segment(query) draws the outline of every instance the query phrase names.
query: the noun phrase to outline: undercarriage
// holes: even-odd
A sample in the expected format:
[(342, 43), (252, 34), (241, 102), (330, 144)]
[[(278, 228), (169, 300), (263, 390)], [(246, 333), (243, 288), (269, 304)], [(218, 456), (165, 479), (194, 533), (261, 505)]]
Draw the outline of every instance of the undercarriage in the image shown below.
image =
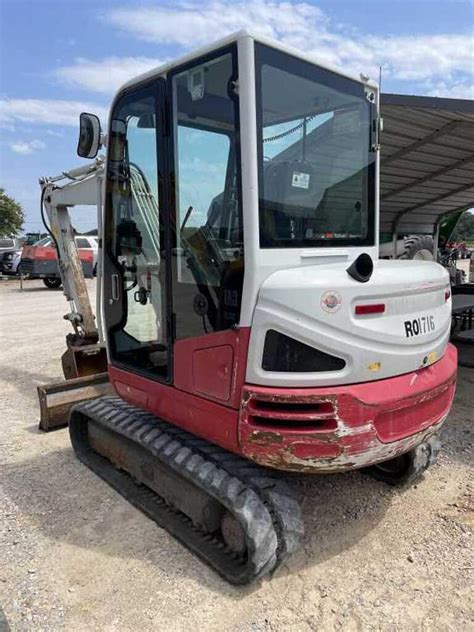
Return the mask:
[[(78, 458), (159, 526), (165, 529), (230, 583), (238, 585), (249, 584), (273, 572), (303, 545), (304, 529), (301, 508), (290, 485), (282, 480), (282, 475), (251, 462), (191, 434), (115, 397), (108, 396), (75, 405), (68, 420), (72, 445)], [(408, 452), (365, 470), (368, 474), (390, 485), (406, 484), (419, 476), (434, 462), (441, 445), (437, 435), (433, 434)]]
[(303, 527), (300, 509), (288, 486), (273, 473), (192, 435), (114, 397), (106, 397), (75, 406), (71, 414), (69, 424), (71, 441), (78, 458), (160, 526), (166, 529), (228, 581), (234, 584), (247, 584), (275, 570), (290, 555), (301, 546)]

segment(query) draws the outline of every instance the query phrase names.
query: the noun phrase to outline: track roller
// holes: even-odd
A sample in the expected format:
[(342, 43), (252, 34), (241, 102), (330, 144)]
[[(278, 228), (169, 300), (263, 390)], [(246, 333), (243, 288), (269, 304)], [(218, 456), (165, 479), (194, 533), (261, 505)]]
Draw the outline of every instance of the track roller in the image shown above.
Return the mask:
[(441, 448), (441, 444), (438, 435), (434, 435), (407, 453), (364, 469), (363, 471), (375, 478), (390, 485), (402, 485), (410, 483), (426, 471), (428, 467), (434, 463)]

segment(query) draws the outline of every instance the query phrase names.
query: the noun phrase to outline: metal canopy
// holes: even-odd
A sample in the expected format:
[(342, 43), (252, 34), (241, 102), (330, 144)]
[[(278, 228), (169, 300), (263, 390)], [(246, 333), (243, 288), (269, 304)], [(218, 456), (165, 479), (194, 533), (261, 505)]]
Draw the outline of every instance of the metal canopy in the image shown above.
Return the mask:
[(380, 229), (382, 233), (434, 233), (438, 222), (443, 216), (474, 206), (474, 101), (468, 100), (388, 94), (381, 94), (381, 114), (385, 123), (381, 138), (381, 198)]

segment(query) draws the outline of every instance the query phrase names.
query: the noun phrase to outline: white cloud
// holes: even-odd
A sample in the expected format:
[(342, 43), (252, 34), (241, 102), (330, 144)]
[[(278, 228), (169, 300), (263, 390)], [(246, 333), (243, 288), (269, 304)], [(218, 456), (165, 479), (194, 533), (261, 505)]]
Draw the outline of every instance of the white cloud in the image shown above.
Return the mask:
[(443, 81), (433, 83), (428, 81), (425, 85), (425, 89), (424, 94), (431, 96), (440, 96), (449, 98), (468, 99), (474, 100), (474, 83), (464, 82), (456, 82), (449, 84)]
[(387, 66), (390, 74), (399, 79), (418, 80), (433, 76), (445, 77), (457, 73), (465, 73), (472, 76), (474, 68), (474, 41), (471, 36), (459, 34), (451, 34), (447, 35), (413, 36), (378, 38), (373, 41), (374, 53), (378, 53), (383, 64)]
[(109, 94), (115, 92), (123, 83), (137, 75), (147, 71), (164, 63), (156, 58), (140, 57), (109, 57), (98, 61), (80, 58), (75, 59), (73, 64), (61, 67), (52, 73), (64, 83), (73, 86), (84, 88), (91, 91)]
[(302, 41), (315, 26), (320, 30), (325, 28), (327, 20), (320, 8), (304, 3), (241, 0), (232, 4), (218, 0), (208, 0), (202, 3), (178, 2), (174, 6), (121, 8), (110, 10), (107, 15), (110, 22), (125, 31), (132, 33), (141, 39), (156, 43), (178, 44), (188, 48), (210, 42), (240, 28), (247, 28), (266, 36), (282, 39)]
[(44, 133), (49, 136), (60, 138), (64, 137), (64, 133), (62, 131), (58, 131), (50, 129), (46, 129)]
[(462, 34), (395, 36), (380, 37), (369, 33), (362, 33), (341, 24), (332, 24), (324, 12), (316, 6), (301, 2), (266, 0), (238, 0), (232, 4), (221, 0), (205, 0), (201, 3), (185, 1), (169, 6), (121, 8), (112, 9), (106, 15), (108, 21), (122, 30), (148, 42), (178, 45), (186, 49), (207, 43), (241, 28), (247, 28), (261, 35), (277, 39), (289, 45), (314, 54), (321, 62), (337, 66), (356, 73), (361, 71), (377, 78), (380, 64), (384, 69), (384, 77), (406, 81), (421, 81), (434, 78), (443, 79), (449, 92), (454, 82), (467, 81), (473, 71), (474, 42), (471, 36)]
[(10, 147), (13, 152), (23, 155), (27, 155), (32, 154), (39, 150), (43, 149), (46, 147), (45, 143), (39, 140), (34, 140), (30, 141), (19, 141), (10, 143)]
[(61, 100), (35, 99), (12, 99), (6, 98), (0, 100), (0, 126), (9, 126), (18, 121), (23, 122), (46, 124), (64, 126), (78, 126), (79, 114), (84, 111), (96, 113), (104, 123), (107, 119), (107, 109), (100, 105), (84, 102)]

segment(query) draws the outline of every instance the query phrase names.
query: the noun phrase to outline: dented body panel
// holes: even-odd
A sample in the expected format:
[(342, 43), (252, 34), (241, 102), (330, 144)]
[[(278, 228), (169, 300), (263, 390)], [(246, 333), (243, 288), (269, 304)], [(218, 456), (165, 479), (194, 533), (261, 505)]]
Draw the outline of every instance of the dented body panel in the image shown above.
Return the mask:
[(449, 344), (443, 358), (431, 366), (397, 377), (366, 384), (325, 388), (278, 389), (246, 385), (239, 424), (239, 440), (242, 452), (246, 457), (266, 466), (283, 470), (328, 473), (361, 468), (393, 458), (410, 450), (440, 430), (449, 411), (454, 396), (456, 380), (457, 351)]

